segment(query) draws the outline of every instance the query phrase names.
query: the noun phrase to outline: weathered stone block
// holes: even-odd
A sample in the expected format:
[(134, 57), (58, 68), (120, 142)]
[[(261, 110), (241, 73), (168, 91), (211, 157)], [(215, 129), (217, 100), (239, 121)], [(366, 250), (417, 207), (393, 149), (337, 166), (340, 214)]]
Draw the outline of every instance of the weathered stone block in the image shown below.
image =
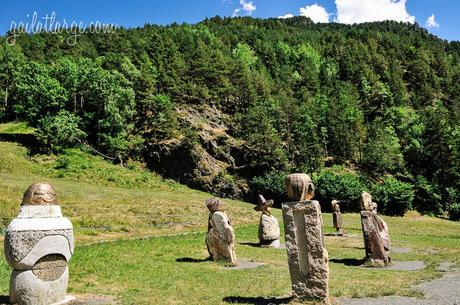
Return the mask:
[(280, 247), (280, 230), (278, 220), (272, 215), (262, 214), (260, 220), (258, 234), (259, 239), (261, 247)]
[(223, 211), (224, 205), (223, 201), (217, 198), (211, 198), (206, 201), (206, 205), (210, 212), (208, 224), (208, 232), (206, 238), (206, 242), (209, 254), (214, 261), (219, 261), (221, 260), (228, 261), (234, 265), (238, 264), (237, 263), (235, 249), (234, 245), (235, 241), (235, 235), (229, 219), (225, 212)]
[(389, 239), (387, 239), (388, 243), (387, 246), (388, 250), (386, 249), (385, 244), (386, 243), (380, 232), (380, 227), (383, 226), (383, 220), (377, 215), (371, 211), (361, 211), (361, 220), (366, 254), (366, 258), (371, 265), (378, 266), (382, 266), (386, 265), (390, 263), (389, 250)]
[(258, 232), (259, 242), (260, 247), (267, 247), (280, 248), (280, 230), (278, 221), (271, 213), (271, 208), (275, 202), (272, 200), (266, 200), (262, 195), (258, 195), (258, 205), (254, 209), (254, 210), (263, 212), (260, 219)]
[(302, 201), (300, 202), (290, 202), (282, 204), (283, 215), (285, 230), (286, 247), (288, 255), (288, 260), (294, 296), (301, 299), (328, 299), (328, 281), (329, 277), (328, 258), (328, 254), (324, 244), (321, 213), (320, 206), (318, 201)]

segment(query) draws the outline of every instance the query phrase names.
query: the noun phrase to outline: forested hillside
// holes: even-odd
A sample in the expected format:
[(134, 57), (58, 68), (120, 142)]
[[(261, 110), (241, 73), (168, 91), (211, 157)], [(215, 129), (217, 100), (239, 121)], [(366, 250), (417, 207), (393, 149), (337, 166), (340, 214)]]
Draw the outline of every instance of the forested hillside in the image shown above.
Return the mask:
[(258, 191), (278, 200), (283, 199), (283, 173), (301, 171), (313, 175), (324, 210), (332, 198), (344, 200), (344, 209), (355, 209), (354, 203), (363, 189), (371, 191), (383, 213), (399, 215), (412, 208), (433, 213), (448, 211), (453, 219), (460, 217), (460, 43), (440, 40), (419, 26), (394, 22), (367, 23), (353, 26), (338, 24), (315, 24), (305, 17), (285, 19), (215, 18), (194, 25), (146, 26), (135, 29), (119, 29), (113, 34), (83, 34), (74, 46), (68, 45), (67, 34), (19, 35), (14, 46), (9, 47), (2, 36), (0, 48), (0, 116), (3, 121), (24, 120), (38, 129), (36, 133), (46, 152), (55, 154), (67, 148), (89, 145), (117, 163), (124, 164), (130, 159), (144, 161), (151, 170), (189, 185), (223, 196), (249, 199)]

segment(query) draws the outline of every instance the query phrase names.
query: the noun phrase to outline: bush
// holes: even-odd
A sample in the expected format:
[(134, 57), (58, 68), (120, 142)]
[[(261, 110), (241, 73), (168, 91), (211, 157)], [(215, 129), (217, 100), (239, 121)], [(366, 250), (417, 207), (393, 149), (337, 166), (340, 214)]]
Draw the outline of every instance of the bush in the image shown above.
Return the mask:
[(378, 210), (382, 213), (388, 215), (403, 216), (406, 211), (412, 208), (412, 204), (415, 195), (414, 190), (412, 185), (408, 183), (402, 182), (393, 177), (386, 177), (382, 182), (377, 184), (373, 186), (372, 191), (373, 198), (378, 204)]
[(416, 195), (414, 203), (414, 207), (419, 211), (424, 213), (435, 214), (442, 214), (442, 206), (443, 202), (442, 198), (442, 194), (438, 185), (429, 181), (423, 176), (418, 176), (416, 179)]
[(447, 209), (449, 215), (449, 219), (456, 221), (459, 221), (460, 219), (460, 205), (459, 203), (455, 203), (448, 206)]
[(313, 176), (314, 184), (315, 182), (316, 195), (322, 204), (324, 210), (329, 210), (329, 203), (335, 199), (342, 201), (341, 209), (344, 211), (357, 210), (358, 208), (357, 202), (362, 192), (367, 189), (359, 175), (341, 166), (332, 166), (334, 167), (324, 169), (317, 175)]
[(274, 199), (276, 203), (288, 201), (287, 194), (285, 188), (285, 178), (288, 173), (281, 171), (271, 171), (262, 176), (254, 177), (251, 182), (251, 186), (252, 190), (258, 194), (262, 194), (266, 199)]
[(47, 148), (49, 153), (56, 152), (60, 152), (65, 148), (75, 147), (77, 145), (86, 137), (86, 133), (81, 130), (79, 126), (81, 119), (72, 113), (63, 110), (54, 116), (46, 116), (38, 121), (38, 124), (36, 134), (38, 140)]

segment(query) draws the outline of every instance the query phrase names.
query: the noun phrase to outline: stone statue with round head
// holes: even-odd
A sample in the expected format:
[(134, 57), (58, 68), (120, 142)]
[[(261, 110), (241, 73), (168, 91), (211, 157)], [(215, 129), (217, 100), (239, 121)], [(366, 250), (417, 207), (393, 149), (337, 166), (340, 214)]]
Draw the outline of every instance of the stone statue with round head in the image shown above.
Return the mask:
[(68, 265), (74, 250), (74, 240), (72, 223), (66, 218), (62, 217), (61, 209), (58, 203), (55, 191), (52, 185), (44, 183), (34, 183), (24, 193), (18, 216), (14, 218), (7, 228), (4, 243), (6, 259), (13, 269), (10, 281), (10, 300), (12, 304), (27, 305), (47, 305), (65, 301), (69, 275)]
[(235, 235), (229, 219), (227, 215), (224, 211), (224, 204), (222, 200), (217, 198), (213, 198), (206, 200), (206, 206), (209, 210), (208, 231), (206, 238), (206, 242), (209, 254), (214, 261), (227, 261), (234, 265), (238, 264), (237, 263), (234, 244), (235, 242)]
[(306, 174), (298, 173), (294, 173), (296, 174), (291, 174), (287, 176), (285, 180), (285, 184), (287, 191), (288, 197), (293, 201), (306, 201), (311, 200), (314, 196), (314, 191), (315, 189), (312, 181), (310, 177)]

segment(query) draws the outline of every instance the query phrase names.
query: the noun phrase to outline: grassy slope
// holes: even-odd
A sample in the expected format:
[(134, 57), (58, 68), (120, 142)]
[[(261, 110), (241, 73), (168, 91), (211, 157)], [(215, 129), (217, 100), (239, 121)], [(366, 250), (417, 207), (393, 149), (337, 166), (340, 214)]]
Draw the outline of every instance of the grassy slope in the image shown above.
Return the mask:
[[(24, 191), (32, 182), (45, 181), (52, 183), (56, 188), (64, 214), (70, 218), (74, 224), (79, 241), (94, 240), (133, 236), (166, 234), (187, 230), (205, 230), (207, 221), (207, 210), (203, 202), (212, 195), (190, 189), (174, 182), (164, 180), (160, 177), (144, 170), (138, 164), (131, 164), (128, 169), (113, 165), (99, 158), (77, 150), (69, 150), (61, 157), (36, 156), (28, 157), (26, 148), (13, 143), (0, 142), (0, 187), (2, 191), (0, 217), (1, 217), (0, 230), (4, 229), (17, 212)], [(226, 200), (228, 210), (232, 213), (235, 223), (255, 223), (257, 218), (248, 205), (238, 201)]]
[[(236, 201), (227, 201), (228, 213), (236, 225), (238, 258), (263, 262), (267, 265), (254, 270), (226, 270), (223, 265), (207, 262), (177, 262), (176, 259), (187, 257), (199, 260), (208, 257), (204, 243), (207, 213), (203, 203), (210, 195), (174, 183), (142, 170), (138, 165), (132, 165), (127, 169), (112, 165), (98, 158), (77, 150), (69, 150), (64, 157), (28, 157), (26, 149), (16, 144), (0, 142), (0, 176), (2, 229), (16, 213), (24, 190), (31, 183), (37, 181), (49, 181), (56, 186), (64, 212), (74, 223), (77, 236), (77, 249), (71, 265), (70, 291), (76, 293), (115, 294), (123, 304), (223, 304), (226, 297), (241, 297), (239, 301), (254, 304), (256, 296), (264, 298), (287, 295), (291, 292), (285, 250), (265, 249), (254, 248), (240, 243), (257, 241), (257, 224), (258, 216), (249, 205)], [(460, 223), (412, 214), (403, 218), (384, 217), (389, 226), (393, 246), (413, 248), (411, 253), (393, 255), (394, 260), (423, 260), (427, 265), (426, 269), (414, 272), (368, 269), (342, 264), (345, 260), (352, 263), (357, 262), (364, 254), (358, 214), (346, 214), (344, 218), (345, 227), (354, 236), (349, 238), (325, 237), (330, 259), (330, 288), (332, 296), (373, 296), (397, 294), (404, 295), (415, 295), (409, 288), (413, 284), (439, 275), (435, 268), (440, 261), (452, 261), (460, 265)], [(10, 270), (5, 261), (0, 258), (0, 293), (7, 294)], [(119, 239), (149, 235), (174, 234), (181, 232), (195, 232), (185, 235), (133, 240), (120, 240), (109, 243), (91, 244), (102, 239)], [(325, 232), (333, 232), (331, 214), (324, 214)], [(281, 221), (281, 212), (277, 210), (273, 213)]]

